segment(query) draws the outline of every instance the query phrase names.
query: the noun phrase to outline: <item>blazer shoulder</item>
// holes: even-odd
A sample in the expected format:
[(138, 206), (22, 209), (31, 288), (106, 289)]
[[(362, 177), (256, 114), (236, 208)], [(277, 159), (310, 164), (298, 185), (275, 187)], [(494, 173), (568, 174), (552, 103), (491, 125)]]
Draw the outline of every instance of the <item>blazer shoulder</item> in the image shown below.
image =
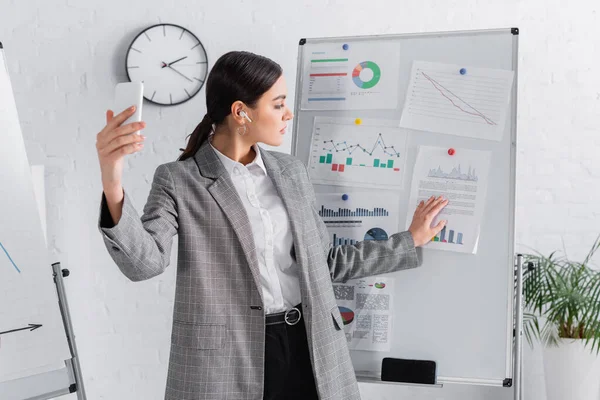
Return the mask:
[(161, 164), (156, 168), (156, 174), (170, 174), (173, 178), (177, 177), (184, 176), (190, 173), (194, 173), (198, 168), (195, 162), (192, 158), (190, 158), (183, 161), (173, 161)]
[(294, 156), (286, 153), (275, 151), (268, 150), (267, 152), (276, 159), (279, 164), (281, 169), (288, 171), (298, 169), (296, 170), (303, 171), (305, 168), (304, 164), (301, 160)]

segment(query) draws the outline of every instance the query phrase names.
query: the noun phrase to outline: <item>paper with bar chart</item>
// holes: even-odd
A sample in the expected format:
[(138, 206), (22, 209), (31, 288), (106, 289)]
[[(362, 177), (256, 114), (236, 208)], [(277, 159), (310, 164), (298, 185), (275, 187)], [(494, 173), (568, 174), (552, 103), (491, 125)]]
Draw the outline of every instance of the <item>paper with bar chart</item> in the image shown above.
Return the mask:
[(311, 144), (311, 153), (309, 157), (309, 173), (313, 183), (334, 185), (367, 187), (374, 188), (401, 189), (403, 185), (406, 139), (406, 132), (402, 129), (395, 127), (336, 124), (327, 122), (323, 123), (316, 119)]
[(454, 155), (448, 155), (448, 148), (421, 146), (419, 149), (412, 179), (410, 199), (408, 210), (407, 228), (412, 220), (412, 216), (420, 201), (426, 201), (432, 196), (443, 196), (449, 200), (448, 204), (433, 222), (434, 227), (441, 220), (448, 220), (445, 228), (428, 243), (424, 248), (476, 254), (481, 221), (483, 214), (487, 191), (487, 185), (491, 152), (485, 151), (456, 148)]
[(418, 61), (413, 63), (410, 81), (400, 123), (402, 127), (426, 131), (436, 132), (489, 140), (501, 140), (503, 136), (514, 75), (513, 71)]
[(392, 337), (392, 320), (394, 313), (394, 279), (386, 276), (372, 276), (364, 278), (350, 280), (342, 284), (333, 284), (334, 292), (343, 323), (343, 328), (349, 348), (353, 350), (378, 351), (390, 351)]
[(387, 42), (366, 42), (342, 43), (312, 44), (306, 57), (304, 71), (306, 71), (303, 82), (301, 108), (308, 110), (339, 110), (362, 109), (395, 109), (398, 105), (398, 75), (400, 55), (398, 44)]
[(391, 193), (374, 197), (372, 193), (346, 192), (337, 193), (316, 193), (318, 212), (328, 229), (332, 245), (352, 245), (365, 240), (385, 240), (398, 231), (399, 217), (399, 196)]

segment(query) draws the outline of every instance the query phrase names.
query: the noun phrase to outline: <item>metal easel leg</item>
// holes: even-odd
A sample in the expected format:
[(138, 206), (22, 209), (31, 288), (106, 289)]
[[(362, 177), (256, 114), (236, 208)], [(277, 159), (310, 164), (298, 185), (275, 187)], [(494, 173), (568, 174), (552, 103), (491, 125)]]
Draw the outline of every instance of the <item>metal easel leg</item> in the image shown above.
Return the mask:
[(81, 371), (78, 358), (77, 350), (75, 342), (75, 337), (71, 321), (67, 299), (63, 281), (63, 277), (69, 276), (69, 271), (66, 269), (61, 271), (60, 263), (52, 263), (54, 281), (57, 289), (59, 304), (68, 343), (72, 357), (70, 361), (70, 365), (76, 382), (70, 386), (71, 393), (76, 392), (78, 400), (86, 400), (86, 398)]
[(516, 291), (515, 308), (516, 312), (515, 319), (515, 345), (514, 375), (514, 400), (523, 400), (522, 385), (522, 345), (523, 311), (523, 256), (519, 253), (517, 256), (516, 271)]

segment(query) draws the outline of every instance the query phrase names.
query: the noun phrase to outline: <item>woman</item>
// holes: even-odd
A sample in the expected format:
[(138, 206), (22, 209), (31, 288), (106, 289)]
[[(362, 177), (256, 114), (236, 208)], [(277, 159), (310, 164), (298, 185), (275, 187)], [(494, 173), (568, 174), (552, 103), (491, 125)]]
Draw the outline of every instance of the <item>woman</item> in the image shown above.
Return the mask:
[(290, 155), (259, 149), (258, 142), (274, 146), (281, 145), (287, 122), (294, 116), (286, 105), (286, 86), (280, 66), (267, 58), (245, 52), (230, 52), (220, 58), (211, 71), (206, 84), (207, 114), (194, 131), (178, 161), (160, 165), (155, 173), (150, 192), (141, 220), (121, 185), (123, 156), (142, 150), (144, 137), (129, 134), (145, 127), (144, 122), (121, 125), (134, 111), (129, 109), (114, 117), (112, 111), (107, 110), (107, 124), (97, 137), (97, 147), (102, 174), (103, 192), (99, 224), (108, 251), (122, 272), (133, 281), (145, 280), (162, 273), (169, 263), (173, 235), (178, 234), (178, 265), (166, 399), (359, 399), (359, 392), (331, 282), (338, 282), (415, 267), (419, 264), (415, 247), (425, 244), (444, 227), (444, 220), (432, 228), (432, 220), (448, 202), (442, 198), (432, 198), (419, 204), (408, 231), (395, 234), (385, 241), (365, 241), (354, 245), (332, 246), (326, 229), (315, 208), (315, 196), (304, 164)]

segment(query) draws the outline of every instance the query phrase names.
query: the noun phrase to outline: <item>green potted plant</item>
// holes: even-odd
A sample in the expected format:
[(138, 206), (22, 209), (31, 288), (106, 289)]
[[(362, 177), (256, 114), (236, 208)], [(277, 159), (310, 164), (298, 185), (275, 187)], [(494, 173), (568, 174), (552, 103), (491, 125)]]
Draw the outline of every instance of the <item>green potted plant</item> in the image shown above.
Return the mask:
[(542, 343), (547, 396), (547, 400), (577, 400), (600, 400), (600, 272), (589, 267), (592, 257), (600, 246), (599, 235), (583, 262), (572, 261), (563, 256), (559, 256), (554, 252), (547, 256), (537, 253), (524, 255), (523, 289), (524, 293), (524, 333), (531, 347), (535, 341)]

